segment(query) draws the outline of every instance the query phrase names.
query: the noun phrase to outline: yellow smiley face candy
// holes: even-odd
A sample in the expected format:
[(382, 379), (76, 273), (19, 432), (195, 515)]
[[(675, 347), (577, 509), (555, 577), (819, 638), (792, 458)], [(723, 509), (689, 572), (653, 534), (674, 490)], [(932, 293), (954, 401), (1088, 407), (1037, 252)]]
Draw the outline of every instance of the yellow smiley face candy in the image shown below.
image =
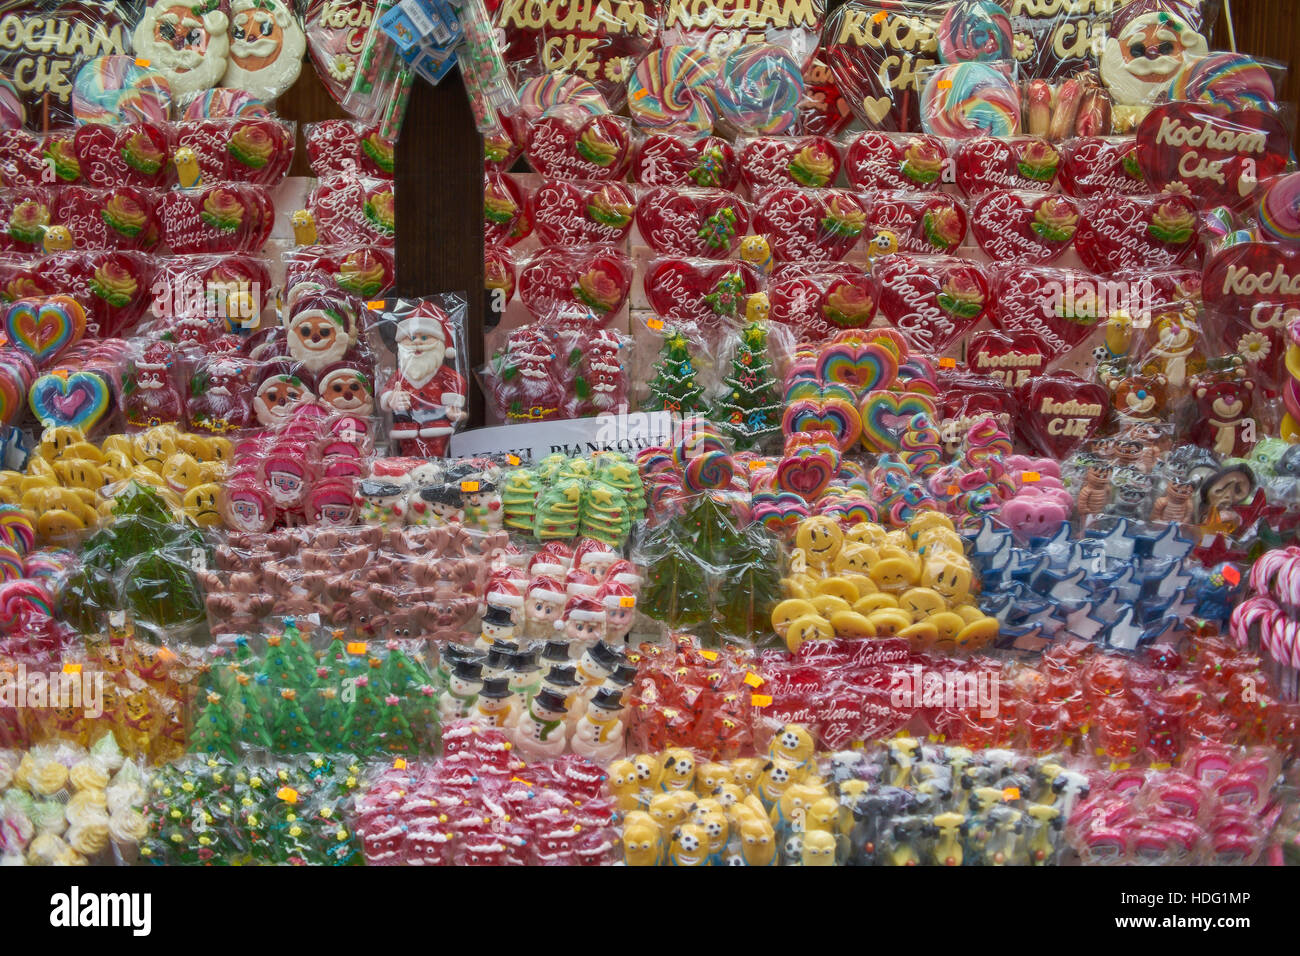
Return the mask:
[(818, 515), (808, 518), (800, 522), (796, 534), (796, 545), (804, 554), (809, 565), (830, 565), (843, 545), (843, 533), (838, 523), (833, 518)]

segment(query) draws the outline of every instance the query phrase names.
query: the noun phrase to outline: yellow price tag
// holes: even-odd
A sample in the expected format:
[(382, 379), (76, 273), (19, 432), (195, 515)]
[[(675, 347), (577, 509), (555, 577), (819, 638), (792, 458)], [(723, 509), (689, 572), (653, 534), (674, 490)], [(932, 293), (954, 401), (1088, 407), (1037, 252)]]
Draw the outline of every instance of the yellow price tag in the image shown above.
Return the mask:
[(62, 669), (63, 673), (70, 674), (79, 674), (82, 670), (82, 665), (79, 663), (73, 663), (69, 662), (64, 664)]
[(295, 805), (298, 801), (298, 791), (288, 787), (284, 787), (277, 791), (276, 796), (283, 801)]
[(647, 327), (654, 331), (659, 331), (663, 329), (664, 323), (662, 319), (656, 318), (652, 318), (647, 321)]
[(146, 58), (135, 58), (134, 62), (136, 66), (144, 68), (149, 68), (151, 65), (151, 61)]
[(873, 23), (882, 23), (887, 17), (887, 13), (885, 10), (881, 10), (872, 16)]
[(937, 87), (940, 89), (951, 89), (953, 84), (951, 80), (941, 80), (937, 82)]
[(517, 466), (521, 464), (521, 459), (517, 456), (512, 454), (507, 456), (507, 460), (509, 464), (513, 466)]
[(756, 674), (752, 672), (748, 672), (744, 679), (744, 683), (755, 689), (763, 686), (764, 680)]
[(1008, 787), (1003, 790), (1002, 797), (1005, 802), (1019, 800), (1021, 796), (1019, 787)]
[(946, 369), (951, 369), (956, 367), (956, 360), (951, 357), (942, 357), (939, 362), (939, 367)]
[(402, 770), (407, 768), (407, 762), (402, 758), (398, 758), (394, 761), (393, 768), (395, 769)]
[(1023, 483), (1035, 483), (1041, 480), (1041, 474), (1037, 472), (1025, 472), (1021, 474)]
[(765, 466), (765, 462), (760, 459), (751, 459), (748, 466), (751, 471), (756, 471), (761, 469)]
[(366, 654), (368, 650), (368, 644), (365, 642), (351, 642), (346, 645), (346, 649), (349, 654), (360, 655)]
[(715, 662), (718, 658), (717, 652), (709, 650), (702, 650), (700, 653), (703, 658), (711, 662)]
[(379, 311), (383, 309), (385, 305), (384, 300), (373, 300), (366, 303), (367, 309), (373, 311)]
[(756, 708), (763, 708), (771, 705), (774, 699), (769, 695), (756, 695), (751, 695), (751, 705)]
[(462, 492), (468, 493), (479, 492), (480, 485), (478, 481), (463, 481), (460, 486)]
[(639, 101), (640, 100), (645, 98), (650, 95), (648, 89), (642, 88), (634, 94), (633, 98)]
[(634, 608), (636, 601), (635, 597), (627, 596), (619, 598), (619, 606), (623, 608)]

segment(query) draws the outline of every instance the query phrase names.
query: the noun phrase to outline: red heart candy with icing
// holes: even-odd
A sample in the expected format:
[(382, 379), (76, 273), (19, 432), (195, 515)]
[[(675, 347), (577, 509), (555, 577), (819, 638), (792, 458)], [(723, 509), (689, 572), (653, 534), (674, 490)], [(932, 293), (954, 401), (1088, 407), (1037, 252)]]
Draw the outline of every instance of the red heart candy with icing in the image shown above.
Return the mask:
[(162, 219), (164, 240), (175, 254), (217, 253), (242, 251), (250, 248), (261, 233), (263, 216), (259, 206), (244, 189), (235, 184), (225, 184), (201, 190), (174, 190), (162, 195)]
[(36, 267), (35, 280), (46, 288), (57, 288), (77, 299), (86, 311), (87, 335), (91, 337), (110, 337), (137, 321), (153, 299), (152, 280), (156, 271), (149, 256), (133, 251), (59, 252), (43, 258)]
[(484, 174), (484, 245), (512, 246), (530, 234), (533, 228), (527, 196), (518, 179), (510, 174), (490, 171)]
[(1077, 137), (1057, 145), (1062, 158), (1058, 177), (1064, 191), (1078, 198), (1089, 198), (1110, 193), (1131, 194), (1142, 194), (1150, 191), (1137, 158), (1137, 143), (1134, 137)]
[(1183, 196), (1166, 195), (1119, 196), (1111, 195), (1084, 203), (1080, 224), (1075, 236), (1075, 248), (1085, 266), (1096, 273), (1111, 273), (1121, 269), (1160, 268), (1193, 260), (1196, 253), (1196, 210), (1192, 201)]
[(1078, 203), (1066, 196), (999, 190), (988, 193), (976, 201), (971, 214), (972, 232), (982, 251), (994, 261), (1005, 263), (1043, 264), (1054, 260), (1068, 248), (1076, 232), (1080, 211)]
[(880, 288), (880, 310), (891, 326), (903, 334), (909, 344), (920, 351), (935, 354), (941, 353), (979, 322), (988, 312), (991, 304), (989, 280), (983, 269), (975, 263), (944, 256), (920, 256), (897, 254), (885, 257), (874, 265), (873, 274)]
[(979, 137), (963, 141), (958, 147), (955, 159), (956, 182), (969, 198), (976, 198), (993, 189), (1012, 189), (1049, 192), (1057, 175), (1061, 154), (1049, 143), (1040, 137), (1018, 136), (1004, 138)]
[(845, 328), (864, 328), (870, 325), (881, 297), (874, 277), (846, 265), (838, 269), (833, 263), (821, 267), (811, 266), (812, 271), (798, 267), (780, 270), (769, 282), (767, 293), (769, 298), (771, 321), (791, 326), (798, 341), (822, 342)]
[[(45, 135), (41, 148), (42, 160), (54, 174), (54, 183), (60, 185), (81, 184), (83, 180), (77, 155), (74, 131), (53, 131)], [(0, 146), (0, 155), (4, 155), (3, 146)], [(45, 171), (44, 177), (49, 179), (49, 174)]]
[(392, 181), (339, 177), (319, 183), (310, 196), (308, 205), (314, 216), (318, 237), (321, 242), (338, 243), (359, 243), (370, 242), (386, 245), (393, 245), (395, 226), (395, 207)]
[(608, 115), (592, 115), (577, 107), (561, 106), (549, 110), (530, 126), (525, 145), (525, 154), (531, 167), (543, 177), (557, 179), (578, 179), (608, 181), (622, 179), (628, 168), (631, 158), (631, 141), (627, 119)]
[(1031, 332), (1008, 333), (986, 330), (972, 335), (968, 346), (966, 360), (971, 371), (997, 378), (1010, 388), (1020, 388), (1032, 378), (1046, 371), (1052, 353), (1040, 336)]
[(54, 218), (56, 201), (62, 198), (62, 189), (58, 192), (37, 187), (23, 187), (0, 190), (0, 249), (8, 251), (35, 252), (41, 249), (45, 226), (58, 221)]
[[(995, 326), (1008, 333), (1032, 333), (1038, 336), (1054, 359), (1068, 352), (1090, 335), (1097, 325), (1099, 311), (1105, 312), (1109, 294), (1104, 280), (1088, 272), (1045, 266), (1016, 265), (992, 268), (992, 288), (995, 304), (990, 316)], [(1099, 298), (1104, 302), (1100, 310), (1097, 303)]]
[(636, 207), (637, 226), (643, 240), (661, 254), (721, 259), (730, 256), (750, 226), (749, 206), (728, 191), (716, 189), (678, 189), (670, 187), (658, 187), (643, 194)]
[(964, 239), (967, 228), (967, 214), (961, 201), (945, 194), (901, 191), (877, 192), (872, 198), (867, 219), (866, 233), (872, 237), (883, 231), (892, 232), (898, 240), (899, 252), (915, 254), (954, 254)]
[(163, 236), (161, 219), (165, 214), (162, 208), (169, 193), (157, 193), (126, 186), (107, 190), (73, 186), (60, 189), (54, 220), (69, 229), (78, 248), (105, 248), (150, 250), (156, 248)]
[(745, 140), (740, 157), (740, 178), (752, 196), (766, 189), (787, 186), (799, 186), (819, 188), (834, 184), (838, 176), (841, 162), (838, 148), (830, 139), (818, 136), (761, 136)]
[(636, 201), (629, 188), (617, 183), (580, 183), (550, 179), (537, 189), (531, 197), (531, 218), (538, 237), (545, 245), (619, 244), (626, 238), (631, 229), (636, 205)]
[(518, 279), (518, 292), (520, 299), (535, 318), (546, 318), (555, 308), (570, 305), (584, 306), (595, 312), (598, 324), (604, 326), (622, 306), (629, 292), (633, 273), (631, 259), (617, 250), (600, 247), (567, 249), (543, 249), (529, 258), (520, 268)]
[(1153, 108), (1137, 129), (1137, 157), (1147, 181), (1158, 191), (1174, 186), (1204, 207), (1223, 205), (1241, 207), (1250, 201), (1259, 182), (1284, 170), (1292, 152), (1286, 127), (1278, 115), (1257, 110), (1230, 111), (1228, 107), (1214, 104), (1171, 102)]
[(1015, 391), (1005, 385), (1002, 379), (980, 373), (972, 362), (969, 370), (940, 370), (940, 394), (942, 398), (940, 409), (943, 419), (941, 437), (954, 453), (975, 422), (992, 416), (1008, 434), (1012, 432), (1023, 404)]
[(225, 143), (225, 178), (231, 181), (268, 186), (277, 185), (287, 173), (292, 163), (294, 151), (294, 140), (284, 125), (275, 119), (241, 117), (224, 121)]
[(1110, 407), (1110, 395), (1106, 388), (1068, 373), (1057, 373), (1034, 378), (1025, 388), (1025, 405), (1019, 418), (1019, 429), (1023, 438), (1041, 454), (1063, 461), (1093, 436), (1105, 421)]
[[(1205, 305), (1223, 327), (1223, 348), (1243, 354), (1256, 370), (1275, 380), (1282, 378), (1282, 362), (1288, 343), (1286, 328), (1288, 322), (1300, 316), (1300, 249), (1269, 243), (1247, 242), (1233, 245), (1212, 255), (1206, 263), (1201, 291)], [(1267, 355), (1252, 362), (1252, 356), (1259, 355), (1259, 336), (1264, 336), (1269, 347)]]
[(310, 166), (314, 175), (319, 178), (327, 178), (356, 170), (360, 148), (359, 126), (347, 120), (334, 119), (307, 125), (304, 129), (304, 141)]
[(226, 159), (227, 137), (224, 124), (216, 120), (189, 120), (173, 124), (174, 152), (186, 147), (193, 152), (203, 182), (218, 182), (226, 179)]
[(948, 147), (940, 137), (920, 133), (908, 134), (870, 130), (858, 134), (850, 141), (844, 161), (845, 174), (850, 184), (861, 189), (880, 190), (935, 190), (941, 185), (945, 169), (950, 163)]
[(44, 181), (45, 166), (41, 138), (25, 130), (17, 129), (2, 129), (0, 133), (0, 187), (40, 186)]
[(78, 127), (74, 136), (74, 145), (81, 173), (81, 180), (85, 185), (102, 188), (110, 188), (126, 184), (128, 168), (118, 149), (118, 131), (106, 124), (89, 123)]
[(134, 185), (149, 188), (164, 188), (167, 183), (171, 158), (170, 149), (165, 131), (154, 124), (137, 123), (117, 128), (113, 147), (115, 154), (123, 163), (123, 177), (118, 184)]
[(754, 230), (767, 238), (774, 257), (778, 262), (816, 262), (839, 261), (856, 245), (866, 226), (867, 212), (860, 200), (846, 190), (785, 188), (773, 189), (762, 196), (755, 211)]
[(663, 133), (653, 133), (644, 137), (636, 147), (631, 172), (633, 182), (649, 186), (709, 187), (713, 188), (734, 189), (739, 179), (740, 170), (733, 147), (725, 140), (712, 136), (689, 137)]
[(739, 320), (745, 317), (747, 296), (761, 289), (760, 278), (752, 266), (740, 261), (719, 262), (714, 260), (668, 257), (654, 260), (643, 273), (644, 289), (649, 305), (660, 318), (675, 323), (691, 323), (703, 327), (711, 327), (724, 320)]

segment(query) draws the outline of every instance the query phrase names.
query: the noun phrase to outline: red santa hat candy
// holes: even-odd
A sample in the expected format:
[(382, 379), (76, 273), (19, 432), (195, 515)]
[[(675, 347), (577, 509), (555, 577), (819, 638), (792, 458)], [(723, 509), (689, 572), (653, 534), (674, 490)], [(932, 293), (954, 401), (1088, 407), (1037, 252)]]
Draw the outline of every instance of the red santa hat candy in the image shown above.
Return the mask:
[(546, 576), (540, 576), (533, 579), (527, 590), (527, 596), (529, 600), (539, 600), (551, 603), (561, 604), (567, 601), (563, 586), (553, 578)]
[(574, 551), (574, 566), (580, 568), (588, 564), (599, 570), (594, 573), (603, 573), (620, 557), (613, 547), (607, 543), (590, 538), (584, 538)]
[(518, 609), (523, 607), (523, 598), (518, 584), (504, 575), (495, 575), (490, 579), (486, 592), (486, 605), (510, 609)]
[(529, 559), (527, 568), (531, 577), (552, 577), (565, 575), (569, 567), (568, 562), (559, 560), (553, 552), (543, 550), (538, 552)]
[(504, 545), (494, 550), (491, 555), (493, 569), (506, 567), (522, 570), (526, 563), (525, 553), (513, 542), (507, 541)]
[[(606, 580), (599, 590), (597, 598), (606, 609), (617, 609), (625, 607), (631, 607), (635, 605), (635, 595), (631, 588), (627, 585), (616, 581)], [(630, 600), (631, 604), (626, 605), (622, 602)]]
[(449, 330), (449, 319), (443, 311), (431, 302), (423, 301), (412, 314), (398, 323), (397, 332), (398, 339), (408, 339), (418, 334), (431, 335), (443, 343), (446, 359), (454, 358), (456, 354)]
[(603, 622), (606, 618), (605, 611), (597, 601), (589, 597), (574, 596), (570, 598), (566, 604), (561, 620), (555, 623), (556, 630), (562, 629), (565, 621)]
[(620, 559), (610, 566), (606, 574), (606, 581), (613, 581), (627, 586), (634, 591), (639, 588), (643, 580), (642, 576), (632, 562), (625, 559)]
[(600, 582), (595, 576), (587, 572), (575, 569), (568, 572), (565, 578), (565, 591), (570, 597), (577, 596), (594, 598), (599, 590)]

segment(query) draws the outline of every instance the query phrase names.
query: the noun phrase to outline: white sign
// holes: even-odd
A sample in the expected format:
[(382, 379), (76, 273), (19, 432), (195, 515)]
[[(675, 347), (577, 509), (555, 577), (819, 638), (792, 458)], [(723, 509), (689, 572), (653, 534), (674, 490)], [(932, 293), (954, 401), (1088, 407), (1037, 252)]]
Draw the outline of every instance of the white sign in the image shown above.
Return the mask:
[(560, 453), (570, 456), (586, 456), (598, 451), (616, 451), (632, 456), (646, 448), (671, 444), (673, 430), (672, 415), (662, 412), (624, 412), (590, 418), (511, 425), (473, 429), (453, 435), (450, 442), (450, 457), (461, 458), (490, 454), (515, 455), (525, 463), (536, 462), (551, 454)]

